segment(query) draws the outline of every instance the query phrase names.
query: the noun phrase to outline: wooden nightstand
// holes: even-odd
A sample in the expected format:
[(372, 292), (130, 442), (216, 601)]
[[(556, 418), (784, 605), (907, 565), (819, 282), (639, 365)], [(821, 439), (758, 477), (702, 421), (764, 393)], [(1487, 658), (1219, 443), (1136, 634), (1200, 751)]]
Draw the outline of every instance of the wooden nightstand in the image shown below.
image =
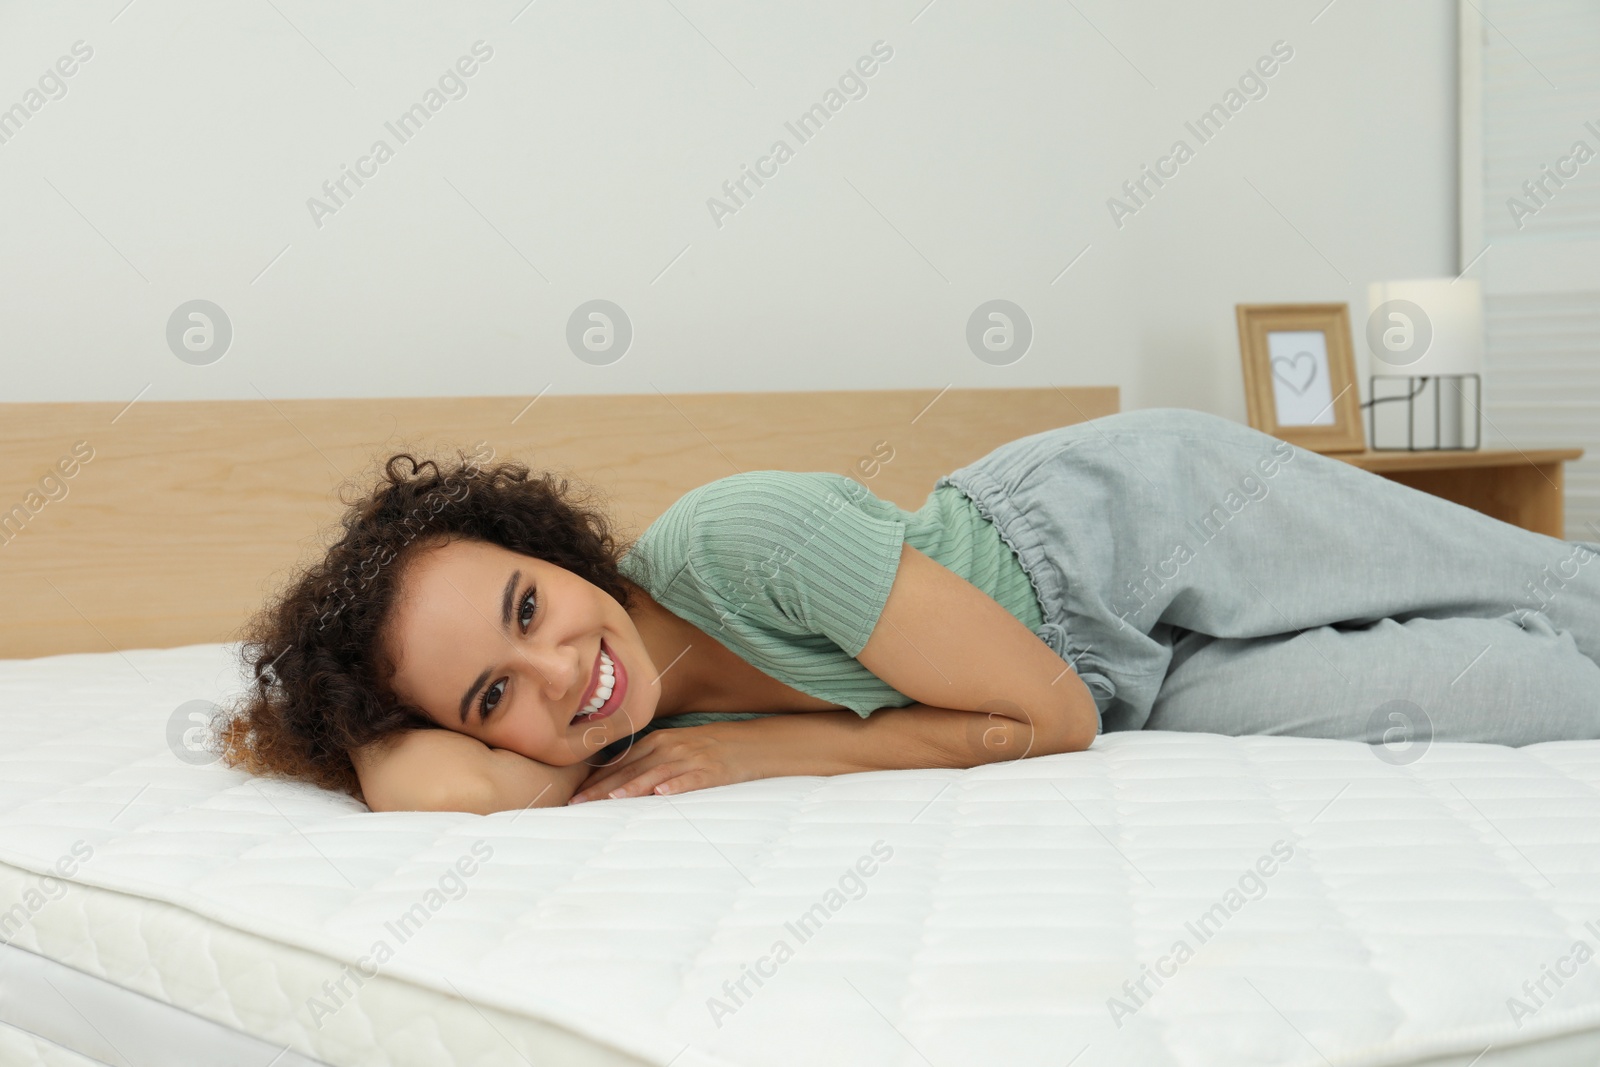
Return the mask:
[(1328, 455), (1409, 486), (1474, 509), (1511, 524), (1559, 538), (1564, 538), (1564, 462), (1581, 458), (1582, 449), (1437, 451), (1369, 451)]

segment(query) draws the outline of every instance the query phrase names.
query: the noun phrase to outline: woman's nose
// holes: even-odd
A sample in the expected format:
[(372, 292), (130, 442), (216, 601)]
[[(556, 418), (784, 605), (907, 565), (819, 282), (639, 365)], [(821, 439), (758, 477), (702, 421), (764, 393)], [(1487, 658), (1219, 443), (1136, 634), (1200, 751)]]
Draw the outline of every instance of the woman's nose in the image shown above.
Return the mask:
[(570, 696), (573, 686), (582, 683), (582, 666), (577, 649), (569, 645), (559, 646), (548, 646), (541, 650), (536, 650), (533, 656), (533, 662), (543, 681), (542, 686), (547, 696), (553, 700)]

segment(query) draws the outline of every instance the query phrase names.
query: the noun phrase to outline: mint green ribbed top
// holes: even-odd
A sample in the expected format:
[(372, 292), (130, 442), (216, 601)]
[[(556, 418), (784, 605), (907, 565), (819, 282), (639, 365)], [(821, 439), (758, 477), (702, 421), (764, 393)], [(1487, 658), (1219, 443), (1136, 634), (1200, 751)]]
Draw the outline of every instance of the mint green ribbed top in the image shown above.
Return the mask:
[[(855, 659), (875, 628), (896, 574), (902, 542), (908, 543), (991, 596), (1032, 631), (1043, 624), (1036, 594), (1018, 559), (975, 505), (954, 485), (936, 488), (914, 513), (877, 497), (861, 483), (839, 474), (751, 470), (690, 490), (650, 525), (621, 561), (621, 571), (672, 613), (691, 622), (757, 668), (793, 688), (867, 716), (878, 708), (907, 706), (915, 701), (880, 680)], [(751, 716), (747, 713), (690, 713), (663, 718), (659, 725), (676, 727)]]

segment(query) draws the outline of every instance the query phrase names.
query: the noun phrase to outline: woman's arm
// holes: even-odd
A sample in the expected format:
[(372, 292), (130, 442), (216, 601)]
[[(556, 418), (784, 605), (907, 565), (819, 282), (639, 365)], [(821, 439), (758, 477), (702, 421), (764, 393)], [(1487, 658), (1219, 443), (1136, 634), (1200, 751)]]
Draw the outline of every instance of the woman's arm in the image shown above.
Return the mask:
[(1086, 749), (1098, 733), (1099, 712), (1085, 683), (1046, 643), (988, 595), (910, 545), (903, 545), (894, 583), (873, 632), (856, 659), (881, 679), (919, 703), (903, 708), (879, 709), (864, 721), (852, 712), (810, 712), (657, 731), (645, 737), (612, 766), (596, 770), (573, 799), (579, 802), (606, 797), (676, 792), (776, 775), (833, 774), (875, 769), (972, 766), (1009, 759)]
[(983, 715), (987, 721), (1002, 718), (1021, 723), (1022, 747), (1037, 753), (1085, 750), (1099, 730), (1099, 712), (1086, 685), (1056, 652), (990, 596), (906, 543), (891, 591), (870, 638), (856, 659), (899, 692), (929, 706)]
[(367, 805), (374, 811), (416, 810), (465, 812), (483, 814), (514, 809), (565, 805), (592, 768), (582, 762), (568, 767), (552, 767), (508, 750), (491, 748), (477, 739), (449, 729), (411, 729), (351, 752)]
[(759, 778), (792, 775), (830, 775), (887, 769), (958, 768), (1070, 750), (1051, 744), (1042, 744), (1025, 723), (997, 713), (977, 713), (914, 704), (905, 707), (880, 709), (864, 720), (851, 711), (807, 712), (654, 731), (613, 764), (595, 769), (570, 802), (679, 792)]

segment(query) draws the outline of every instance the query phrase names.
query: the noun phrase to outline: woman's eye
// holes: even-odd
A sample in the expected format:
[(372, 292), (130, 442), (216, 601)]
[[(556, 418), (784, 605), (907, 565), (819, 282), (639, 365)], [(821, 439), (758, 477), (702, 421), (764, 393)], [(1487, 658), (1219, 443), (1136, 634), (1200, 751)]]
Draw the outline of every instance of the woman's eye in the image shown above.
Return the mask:
[[(505, 691), (506, 681), (502, 680), (485, 689), (479, 703), (480, 722), (486, 719), (500, 703)], [(525, 632), (536, 614), (537, 602), (531, 587), (524, 595), (519, 603), (518, 621)]]
[(504, 692), (505, 681), (501, 680), (488, 687), (484, 692), (480, 700), (480, 721), (486, 718), (498, 704)]

